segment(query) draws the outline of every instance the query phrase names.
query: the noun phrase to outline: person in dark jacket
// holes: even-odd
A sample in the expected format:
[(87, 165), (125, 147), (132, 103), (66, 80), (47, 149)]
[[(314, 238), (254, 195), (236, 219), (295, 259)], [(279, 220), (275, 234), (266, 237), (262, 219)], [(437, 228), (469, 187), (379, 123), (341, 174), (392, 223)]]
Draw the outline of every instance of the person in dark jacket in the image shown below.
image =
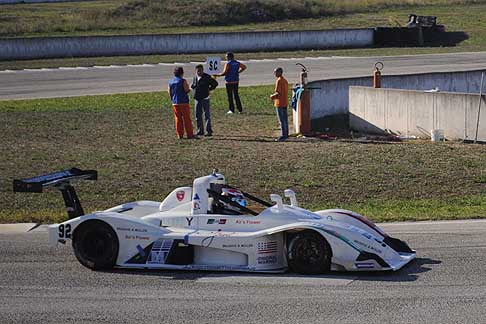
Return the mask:
[[(191, 87), (194, 91), (193, 94), (195, 101), (195, 112), (197, 128), (197, 135), (204, 136), (204, 129), (206, 129), (206, 136), (212, 136), (213, 131), (211, 126), (210, 105), (210, 91), (214, 90), (218, 86), (218, 82), (214, 79), (208, 74), (204, 72), (203, 65), (198, 65), (195, 67), (196, 75), (193, 80)], [(203, 114), (204, 112), (205, 128), (203, 121)]]

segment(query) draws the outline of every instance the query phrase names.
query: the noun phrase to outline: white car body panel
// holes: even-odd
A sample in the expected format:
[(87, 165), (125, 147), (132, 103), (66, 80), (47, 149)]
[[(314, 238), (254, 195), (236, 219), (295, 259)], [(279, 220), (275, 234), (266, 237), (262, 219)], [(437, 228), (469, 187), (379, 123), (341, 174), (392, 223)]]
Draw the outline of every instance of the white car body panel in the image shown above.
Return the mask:
[[(324, 237), (332, 249), (331, 269), (341, 271), (357, 271), (398, 270), (416, 257), (415, 251), (397, 251), (396, 244), (387, 236), (385, 232), (359, 214), (339, 209), (312, 212), (298, 207), (292, 191), (286, 192), (292, 200), (292, 205), (284, 205), (279, 196), (272, 195), (277, 205), (265, 209), (257, 215), (230, 215), (213, 213), (212, 207), (214, 202), (207, 190), (212, 184), (225, 185), (225, 179), (220, 173), (195, 179), (193, 187), (180, 187), (171, 192), (163, 202), (147, 201), (138, 201), (120, 205), (104, 211), (96, 212), (75, 218), (62, 223), (49, 225), (49, 242), (52, 246), (71, 240), (79, 225), (91, 220), (105, 221), (115, 232), (120, 246), (115, 267), (129, 268), (263, 272), (283, 272), (287, 270), (287, 236), (294, 232), (305, 230), (313, 230)], [(194, 254), (186, 264), (176, 264), (168, 262), (169, 255), (183, 258), (188, 248)]]

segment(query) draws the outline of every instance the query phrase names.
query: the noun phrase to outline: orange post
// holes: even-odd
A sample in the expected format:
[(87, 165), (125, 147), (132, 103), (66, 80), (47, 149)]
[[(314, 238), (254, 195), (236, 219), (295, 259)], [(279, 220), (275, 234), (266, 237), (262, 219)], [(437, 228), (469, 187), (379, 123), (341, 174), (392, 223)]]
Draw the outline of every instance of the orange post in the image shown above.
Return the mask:
[(376, 88), (381, 88), (381, 72), (377, 69), (375, 69), (374, 74), (373, 83), (373, 87)]
[(300, 100), (298, 103), (298, 108), (300, 125), (300, 133), (304, 134), (309, 134), (311, 130), (310, 105), (310, 94), (309, 90), (304, 90), (301, 95)]
[(297, 104), (297, 111), (294, 115), (294, 119), (295, 131), (305, 135), (310, 134), (311, 130), (310, 107), (310, 94), (309, 90), (305, 88), (307, 84), (308, 80), (308, 70), (304, 65), (300, 63), (295, 64), (302, 67), (300, 75), (300, 84), (304, 87), (304, 91), (301, 94), (300, 99)]

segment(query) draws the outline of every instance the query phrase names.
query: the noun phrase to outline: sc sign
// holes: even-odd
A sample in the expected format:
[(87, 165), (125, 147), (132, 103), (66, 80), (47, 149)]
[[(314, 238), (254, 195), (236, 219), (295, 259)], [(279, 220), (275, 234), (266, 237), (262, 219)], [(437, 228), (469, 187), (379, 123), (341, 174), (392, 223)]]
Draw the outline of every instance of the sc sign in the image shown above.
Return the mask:
[(211, 75), (215, 74), (220, 73), (222, 72), (221, 59), (220, 57), (207, 57), (206, 64), (206, 72)]

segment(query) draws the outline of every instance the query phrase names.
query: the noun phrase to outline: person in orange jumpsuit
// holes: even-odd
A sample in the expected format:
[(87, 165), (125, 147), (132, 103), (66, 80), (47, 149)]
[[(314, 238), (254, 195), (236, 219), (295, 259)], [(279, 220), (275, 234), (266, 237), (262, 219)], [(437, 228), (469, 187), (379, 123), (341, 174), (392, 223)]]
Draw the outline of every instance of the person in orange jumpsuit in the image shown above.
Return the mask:
[(171, 96), (176, 127), (176, 132), (179, 139), (182, 139), (184, 135), (184, 128), (188, 139), (196, 138), (194, 135), (192, 121), (190, 115), (189, 96), (190, 88), (187, 82), (183, 77), (184, 71), (182, 67), (176, 67), (174, 70), (174, 77), (169, 80), (168, 91), (170, 98)]
[(289, 134), (288, 117), (287, 111), (288, 101), (288, 84), (287, 80), (283, 76), (283, 70), (280, 66), (274, 70), (276, 80), (274, 93), (270, 97), (274, 102), (274, 103), (281, 128), (281, 136), (275, 140), (278, 141), (284, 141), (288, 138)]

